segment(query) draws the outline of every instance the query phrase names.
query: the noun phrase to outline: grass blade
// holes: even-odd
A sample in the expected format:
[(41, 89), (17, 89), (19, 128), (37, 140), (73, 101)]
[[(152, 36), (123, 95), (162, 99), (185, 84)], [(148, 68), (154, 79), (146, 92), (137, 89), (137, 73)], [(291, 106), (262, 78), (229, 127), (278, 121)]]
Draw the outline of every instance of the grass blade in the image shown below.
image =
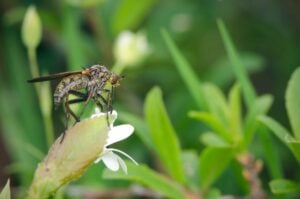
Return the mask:
[(236, 75), (241, 85), (246, 103), (248, 108), (250, 108), (254, 101), (256, 96), (256, 93), (247, 75), (245, 68), (242, 63), (240, 59), (233, 43), (223, 21), (219, 19), (217, 22), (218, 27), (229, 58), (232, 63), (233, 68)]
[(177, 67), (177, 69), (183, 80), (187, 88), (194, 99), (197, 105), (200, 109), (202, 109), (206, 107), (205, 103), (204, 96), (201, 85), (201, 81), (199, 80), (195, 74), (195, 73), (190, 65), (181, 53), (176, 45), (166, 30), (162, 30), (161, 33), (163, 37), (165, 43)]

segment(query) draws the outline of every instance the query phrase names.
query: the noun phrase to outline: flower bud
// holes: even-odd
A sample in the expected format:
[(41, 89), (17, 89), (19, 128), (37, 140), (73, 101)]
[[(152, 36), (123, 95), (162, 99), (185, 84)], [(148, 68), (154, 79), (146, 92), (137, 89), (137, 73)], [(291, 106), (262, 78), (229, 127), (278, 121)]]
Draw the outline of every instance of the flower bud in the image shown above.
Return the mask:
[(78, 179), (85, 171), (99, 156), (102, 152), (108, 138), (109, 127), (107, 125), (106, 115), (99, 116), (84, 120), (76, 124), (59, 137), (52, 146), (44, 160), (39, 164), (37, 169), (36, 169), (33, 181), (28, 193), (28, 198), (47, 198), (57, 190), (57, 189), (73, 180)]
[(22, 26), (22, 36), (23, 42), (28, 49), (34, 49), (37, 47), (41, 40), (42, 32), (42, 27), (40, 19), (36, 10), (34, 6), (31, 6), (27, 9)]
[(134, 33), (127, 31), (123, 31), (125, 32), (120, 33), (115, 43), (114, 50), (114, 54), (117, 61), (118, 62), (123, 65), (128, 66), (134, 66), (141, 62), (148, 54), (150, 50), (149, 47), (145, 34), (141, 33), (142, 32), (135, 34)]

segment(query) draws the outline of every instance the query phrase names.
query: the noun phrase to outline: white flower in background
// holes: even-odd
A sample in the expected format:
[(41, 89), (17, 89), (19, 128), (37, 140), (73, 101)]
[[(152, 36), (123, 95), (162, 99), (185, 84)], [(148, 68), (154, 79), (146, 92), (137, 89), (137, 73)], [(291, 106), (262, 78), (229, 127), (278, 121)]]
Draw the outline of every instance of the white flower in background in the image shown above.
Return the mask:
[(132, 66), (136, 65), (142, 61), (149, 53), (150, 52), (150, 48), (145, 34), (141, 32), (137, 33), (133, 33), (129, 31), (125, 31), (120, 33), (115, 43), (114, 48), (114, 55), (118, 63), (122, 65), (128, 66)]
[[(132, 125), (126, 124), (120, 125), (113, 127), (113, 123), (117, 117), (117, 112), (113, 111), (109, 118), (110, 128), (108, 135), (108, 137), (101, 153), (98, 158), (95, 162), (96, 163), (100, 162), (102, 160), (107, 168), (113, 171), (118, 171), (120, 167), (127, 175), (127, 167), (123, 159), (122, 159), (115, 153), (120, 153), (128, 158), (137, 165), (139, 164), (134, 160), (134, 159), (124, 152), (113, 148), (108, 148), (108, 146), (112, 144), (125, 139), (132, 135), (134, 128)], [(98, 108), (97, 110), (96, 108), (95, 114), (91, 116), (92, 118), (98, 116), (107, 114), (105, 113), (101, 113)]]

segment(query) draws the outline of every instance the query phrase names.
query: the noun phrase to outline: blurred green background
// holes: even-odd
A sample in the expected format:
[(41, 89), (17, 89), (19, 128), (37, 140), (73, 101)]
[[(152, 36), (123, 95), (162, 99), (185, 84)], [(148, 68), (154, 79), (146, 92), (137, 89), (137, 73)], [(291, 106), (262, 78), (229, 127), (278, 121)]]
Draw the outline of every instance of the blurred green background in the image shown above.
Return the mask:
[[(32, 78), (27, 50), (22, 41), (21, 32), (22, 23), (28, 6), (34, 4), (42, 22), (43, 33), (41, 42), (36, 51), (40, 74), (47, 74), (76, 70), (95, 64), (102, 64), (111, 69), (121, 67), (125, 78), (116, 90), (116, 94), (114, 108), (119, 111), (122, 122), (122, 111), (143, 119), (143, 107), (145, 96), (152, 87), (157, 85), (162, 89), (163, 97), (170, 119), (176, 130), (183, 149), (195, 149), (199, 151), (203, 148), (198, 138), (204, 128), (202, 124), (188, 117), (187, 112), (198, 107), (186, 88), (162, 38), (161, 29), (166, 29), (192, 67), (196, 74), (201, 80), (216, 83), (225, 93), (236, 80), (227, 57), (216, 22), (219, 17), (223, 19), (243, 61), (258, 94), (269, 93), (274, 95), (274, 103), (269, 114), (288, 127), (289, 125), (284, 104), (284, 93), (290, 75), (300, 63), (299, 14), (300, 2), (293, 0), (280, 1), (198, 0), (146, 0), (142, 1), (128, 0), (89, 0), (35, 1), (1, 0), (0, 5), (1, 12), (0, 47), (0, 156), (0, 186), (1, 188), (9, 177), (13, 187), (24, 189), (29, 186), (36, 165), (46, 153), (48, 148), (45, 127), (35, 87), (25, 81)], [(119, 146), (139, 162), (153, 166), (155, 162), (150, 151), (138, 137), (134, 136)], [(298, 166), (292, 155), (275, 137), (271, 141), (276, 147), (284, 176), (299, 182)], [(133, 46), (133, 55), (121, 49), (121, 53), (125, 54), (125, 58), (120, 58), (116, 51), (121, 47), (117, 45), (118, 39), (125, 31), (131, 31), (130, 36), (142, 38), (141, 50)], [(93, 166), (77, 184), (85, 186), (109, 186), (109, 182), (101, 180), (101, 171)], [(64, 118), (63, 109), (51, 113), (55, 138), (64, 130)], [(269, 192), (268, 182), (272, 179), (268, 171), (264, 170), (261, 175), (264, 188)], [(259, 157), (263, 156), (261, 150), (259, 141), (253, 143), (253, 150)], [(234, 188), (226, 186), (227, 193), (234, 193)], [(51, 94), (57, 82), (51, 82)], [(125, 60), (132, 55), (134, 60)], [(96, 172), (98, 177), (93, 177)], [(143, 49), (147, 49), (143, 55)]]

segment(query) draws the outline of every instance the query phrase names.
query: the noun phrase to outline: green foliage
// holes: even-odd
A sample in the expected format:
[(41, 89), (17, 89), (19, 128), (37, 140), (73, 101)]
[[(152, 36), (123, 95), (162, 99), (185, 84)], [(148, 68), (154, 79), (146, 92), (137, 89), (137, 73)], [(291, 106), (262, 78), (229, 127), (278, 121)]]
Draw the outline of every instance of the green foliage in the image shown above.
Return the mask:
[[(228, 32), (224, 23), (221, 19), (217, 19), (217, 23), (226, 51), (231, 62), (235, 74), (238, 80), (242, 90), (244, 99), (247, 107), (250, 110), (253, 104), (257, 98), (256, 93), (251, 83), (244, 67), (232, 40)], [(275, 153), (275, 146), (268, 141), (271, 140), (269, 135), (264, 128), (262, 132), (258, 134), (260, 136), (260, 140), (263, 142), (263, 146), (265, 154), (267, 161), (267, 165), (272, 172), (272, 174), (275, 178), (275, 175), (280, 175), (280, 166), (279, 162)], [(253, 137), (251, 132), (245, 136), (248, 138), (245, 140), (247, 144), (251, 143)], [(255, 119), (255, 123), (257, 122)]]
[[(3, 6), (3, 23), (1, 35), (3, 39), (0, 86), (0, 100), (1, 136), (11, 164), (3, 168), (13, 179), (12, 193), (17, 193), (19, 199), (27, 192), (35, 169), (57, 136), (65, 130), (63, 108), (54, 113), (52, 105), (52, 94), (57, 81), (28, 85), (25, 80), (41, 75), (59, 72), (78, 70), (96, 63), (105, 65), (110, 69), (125, 76), (116, 92), (114, 107), (119, 115), (117, 122), (132, 124), (135, 128), (135, 135), (128, 142), (118, 143), (116, 148), (121, 148), (143, 164), (138, 166), (128, 163), (128, 175), (105, 170), (103, 180), (96, 165), (88, 170), (88, 174), (71, 186), (61, 190), (58, 197), (77, 198), (86, 197), (87, 192), (96, 193), (100, 192), (114, 193), (120, 188), (135, 197), (131, 183), (137, 183), (166, 198), (220, 198), (225, 195), (254, 198), (253, 185), (248, 176), (254, 176), (257, 184), (261, 184), (260, 190), (266, 194), (266, 198), (275, 198), (274, 194), (299, 193), (299, 173), (297, 165), (287, 154), (287, 150), (280, 145), (282, 141), (295, 157), (296, 161), (300, 162), (299, 131), (300, 69), (295, 70), (288, 84), (285, 95), (287, 118), (282, 106), (285, 85), (291, 73), (295, 69), (294, 64), (300, 62), (298, 40), (292, 27), (297, 27), (297, 22), (291, 18), (288, 24), (295, 24), (286, 28), (283, 22), (291, 16), (282, 12), (278, 15), (278, 10), (286, 7), (283, 3), (274, 3), (268, 7), (268, 13), (261, 12), (261, 3), (255, 1), (244, 5), (242, 9), (247, 8), (247, 12), (241, 12), (241, 3), (222, 2), (221, 8), (218, 1), (167, 1), (147, 0), (138, 2), (133, 0), (86, 0), (44, 1), (28, 7), (26, 3), (16, 0), (12, 6)], [(50, 172), (65, 174), (81, 163), (72, 160), (69, 167), (59, 172), (52, 168)], [(128, 37), (119, 40), (121, 33), (127, 32), (133, 37), (135, 52), (129, 47)], [(134, 67), (119, 57), (130, 59), (132, 54), (136, 55)], [(95, 104), (89, 102), (88, 109), (81, 119), (89, 116)], [(263, 175), (261, 175), (259, 166), (255, 160), (263, 160)], [(246, 159), (252, 157), (254, 161), (247, 164), (242, 163), (241, 156)], [(106, 138), (94, 139), (98, 148)], [(69, 149), (67, 157), (72, 157), (77, 150)], [(84, 152), (91, 145), (85, 144), (79, 151)], [(71, 142), (80, 148), (81, 139)], [(215, 16), (220, 16), (226, 20), (227, 28), (221, 18), (216, 21)], [(273, 105), (273, 95), (263, 93), (270, 90), (276, 97)], [(279, 18), (282, 20), (270, 20), (266, 15)], [(269, 129), (281, 142), (274, 140)], [(291, 128), (285, 127), (285, 121), (289, 121)], [(117, 182), (118, 178), (127, 182)], [(286, 178), (285, 173), (293, 174)], [(126, 50), (116, 52), (117, 48)], [(223, 53), (222, 43), (226, 49)], [(266, 189), (269, 183), (271, 190)], [(10, 190), (7, 184), (5, 190)], [(271, 108), (271, 114), (267, 114)]]
[(300, 94), (300, 87), (299, 89), (300, 81), (300, 67), (293, 72), (293, 74), (290, 79), (286, 91), (285, 100), (286, 98), (286, 107), (288, 114), (293, 134), (297, 140), (300, 140), (300, 108), (299, 104)]
[(203, 96), (201, 89), (201, 83), (198, 79), (195, 74), (192, 70), (190, 65), (180, 52), (173, 41), (170, 37), (166, 30), (162, 30), (162, 35), (167, 46), (169, 51), (171, 54), (176, 66), (178, 71), (182, 78), (187, 88), (197, 104), (199, 108), (205, 107)]
[(300, 184), (289, 180), (283, 179), (278, 179), (276, 180), (272, 180), (274, 181), (270, 182), (270, 187), (273, 193), (280, 194), (295, 192), (299, 192), (300, 190)]
[(81, 67), (85, 66), (87, 62), (87, 57), (86, 53), (87, 53), (84, 48), (84, 35), (81, 30), (80, 27), (80, 23), (81, 19), (80, 10), (77, 8), (66, 6), (65, 6), (63, 12), (64, 10), (63, 22), (62, 20), (63, 26), (63, 36), (64, 40), (63, 40), (67, 49), (66, 50), (67, 56), (68, 66), (70, 70), (77, 70)]
[(199, 174), (200, 172), (201, 185), (204, 190), (208, 188), (220, 175), (225, 169), (228, 165), (230, 161), (234, 156), (234, 150), (230, 147), (207, 147), (206, 149), (202, 151), (199, 161), (200, 161), (200, 165)]
[(273, 97), (270, 95), (262, 95), (264, 96), (257, 97), (254, 103), (246, 116), (245, 121), (244, 131), (246, 135), (245, 142), (245, 144), (249, 145), (253, 139), (254, 134), (257, 129), (258, 126), (257, 119), (259, 117), (266, 114), (270, 108), (273, 100)]
[(270, 117), (265, 116), (259, 118), (262, 123), (266, 125), (269, 129), (271, 129), (278, 138), (289, 147), (298, 161), (299, 163), (300, 161), (300, 142), (298, 136), (299, 126), (298, 128), (299, 114), (300, 116), (298, 100), (299, 90), (298, 85), (300, 81), (300, 71), (298, 68), (293, 74), (288, 84), (288, 86), (286, 90), (286, 106), (288, 113), (290, 121), (292, 127), (292, 131), (295, 137), (292, 137), (291, 133), (284, 127), (274, 119)]
[(112, 19), (112, 31), (115, 35), (116, 34), (123, 30), (136, 28), (141, 22), (141, 21), (150, 11), (157, 1), (158, 0), (146, 0), (138, 2), (134, 0), (122, 0), (119, 4), (115, 11), (114, 15)]
[(144, 165), (139, 165), (137, 166), (133, 164), (128, 162), (127, 164), (129, 172), (128, 175), (124, 175), (123, 173), (119, 172), (112, 172), (108, 170), (104, 171), (103, 177), (109, 179), (117, 179), (128, 180), (140, 183), (146, 186), (159, 193), (163, 196), (169, 198), (177, 198), (175, 199), (185, 198), (182, 190), (179, 185), (163, 176), (152, 170), (146, 166)]
[(288, 130), (283, 127), (282, 125), (272, 118), (271, 118), (267, 116), (262, 116), (258, 119), (263, 123), (270, 129), (271, 129), (274, 134), (284, 143), (291, 149), (298, 161), (299, 163), (300, 159), (300, 154), (299, 141), (298, 141), (291, 136)]
[(217, 22), (218, 26), (223, 42), (225, 46), (226, 51), (231, 62), (236, 75), (239, 80), (242, 87), (245, 100), (248, 108), (250, 108), (253, 103), (255, 99), (255, 95), (256, 95), (253, 87), (248, 77), (241, 61), (230, 37), (223, 21), (219, 19)]
[[(299, 164), (300, 160), (300, 144), (298, 135), (299, 127), (298, 123), (299, 119), (299, 106), (298, 102), (299, 90), (298, 85), (300, 81), (300, 72), (299, 68), (295, 70), (290, 79), (286, 91), (286, 107), (294, 136), (294, 138), (291, 134), (287, 129), (274, 119), (272, 117), (264, 116), (259, 117), (259, 121), (265, 125), (290, 149), (295, 157)], [(294, 182), (290, 180), (282, 179), (271, 180), (270, 186), (273, 193), (282, 193), (299, 192), (299, 184)]]
[(181, 162), (181, 151), (179, 141), (176, 135), (174, 128), (171, 123), (169, 119), (162, 100), (162, 95), (161, 91), (158, 87), (154, 87), (148, 94), (145, 101), (145, 107), (144, 109), (147, 123), (149, 128), (152, 141), (156, 151), (167, 171), (173, 178), (179, 182), (184, 183), (185, 179)]
[(125, 122), (125, 123), (129, 123), (133, 125), (135, 127), (135, 131), (137, 135), (141, 140), (149, 149), (153, 149), (153, 145), (152, 144), (150, 134), (149, 134), (146, 122), (137, 116), (133, 114), (126, 112), (120, 112), (119, 117), (119, 119)]

